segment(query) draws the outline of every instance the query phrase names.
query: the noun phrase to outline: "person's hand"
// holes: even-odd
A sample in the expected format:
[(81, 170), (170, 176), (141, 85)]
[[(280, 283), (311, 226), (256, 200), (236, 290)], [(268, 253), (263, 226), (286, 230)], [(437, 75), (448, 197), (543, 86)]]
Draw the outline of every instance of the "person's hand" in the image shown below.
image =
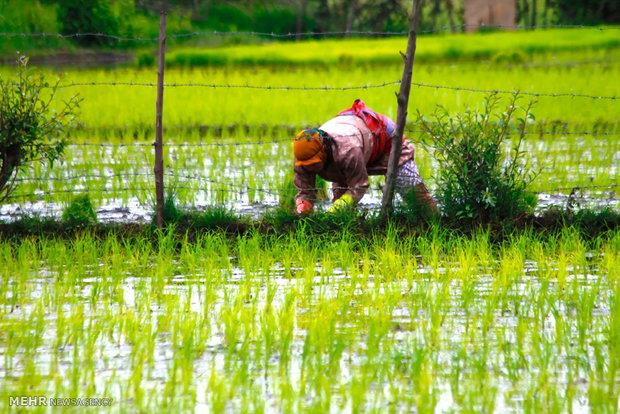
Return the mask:
[(307, 200), (303, 199), (297, 199), (296, 202), (296, 210), (297, 214), (307, 214), (313, 211), (313, 203)]
[(349, 194), (345, 194), (340, 197), (340, 198), (336, 200), (328, 210), (329, 213), (334, 213), (332, 212), (338, 211), (342, 209), (347, 208), (353, 205), (354, 203), (352, 196)]

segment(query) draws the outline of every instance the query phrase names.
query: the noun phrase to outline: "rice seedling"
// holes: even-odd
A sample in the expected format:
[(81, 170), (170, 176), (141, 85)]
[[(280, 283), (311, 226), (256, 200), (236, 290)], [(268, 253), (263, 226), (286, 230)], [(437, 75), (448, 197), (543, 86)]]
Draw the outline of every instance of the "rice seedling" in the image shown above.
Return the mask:
[(617, 379), (618, 264), (620, 255), (617, 230), (589, 241), (571, 230), (552, 237), (526, 232), (495, 245), (486, 231), (466, 237), (435, 229), (423, 236), (404, 236), (391, 229), (385, 238), (358, 240), (349, 235), (315, 236), (299, 231), (284, 237), (252, 234), (233, 239), (209, 233), (175, 243), (172, 233), (160, 233), (156, 244), (144, 239), (94, 238), (86, 232), (74, 240), (48, 239), (0, 242), (1, 280), (2, 402), (7, 405), (8, 396), (34, 389), (46, 394), (111, 396), (119, 410), (192, 410), (196, 407), (261, 410), (273, 407), (295, 411), (356, 409), (361, 411), (455, 409), (466, 411), (515, 409), (557, 411), (589, 406), (613, 411), (619, 394)]

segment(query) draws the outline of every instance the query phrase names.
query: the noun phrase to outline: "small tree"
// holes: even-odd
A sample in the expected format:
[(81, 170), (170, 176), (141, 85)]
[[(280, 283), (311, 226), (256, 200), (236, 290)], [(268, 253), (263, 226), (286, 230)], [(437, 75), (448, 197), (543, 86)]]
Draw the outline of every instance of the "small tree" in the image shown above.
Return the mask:
[[(485, 98), (483, 111), (469, 110), (452, 118), (445, 108), (439, 107), (430, 121), (419, 115), (419, 120), (423, 130), (432, 140), (435, 158), (438, 162), (437, 183), (437, 197), (443, 212), (446, 216), (460, 220), (479, 222), (491, 220), (513, 219), (532, 210), (536, 203), (535, 195), (527, 192), (526, 188), (537, 175), (529, 166), (522, 147), (527, 121), (535, 119), (531, 112), (533, 101), (524, 107), (518, 105), (519, 95), (514, 93), (504, 111), (497, 110), (501, 100), (495, 93)], [(508, 141), (515, 126), (517, 130), (516, 138), (510, 146)]]
[(28, 66), (28, 58), (20, 55), (17, 62), (17, 76), (13, 79), (0, 79), (0, 201), (5, 200), (13, 190), (17, 173), (31, 162), (40, 160), (52, 163), (61, 157), (66, 143), (61, 134), (69, 124), (73, 122), (80, 101), (76, 94), (63, 103), (58, 111), (52, 105), (59, 83), (49, 84), (43, 75), (34, 73)]

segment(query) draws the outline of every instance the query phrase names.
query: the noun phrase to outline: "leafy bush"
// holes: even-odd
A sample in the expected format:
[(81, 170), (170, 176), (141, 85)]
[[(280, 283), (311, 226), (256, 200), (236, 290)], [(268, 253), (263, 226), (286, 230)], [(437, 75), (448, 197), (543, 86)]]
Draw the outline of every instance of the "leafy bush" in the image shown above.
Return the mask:
[(88, 194), (84, 194), (74, 198), (68, 206), (63, 210), (62, 217), (62, 221), (67, 225), (72, 227), (89, 225), (97, 223), (97, 216)]
[[(469, 110), (452, 118), (444, 108), (438, 107), (430, 121), (419, 115), (419, 120), (424, 132), (431, 138), (435, 157), (438, 163), (437, 181), (438, 187), (437, 196), (444, 214), (451, 218), (475, 222), (510, 219), (531, 211), (535, 205), (536, 196), (526, 191), (527, 186), (536, 176), (525, 159), (525, 154), (522, 148), (526, 123), (534, 118), (531, 112), (532, 102), (524, 107), (518, 105), (519, 95), (515, 94), (511, 97), (506, 110), (499, 111), (500, 98), (494, 93), (485, 98), (482, 112)], [(510, 132), (516, 125), (517, 131), (517, 138), (508, 154)]]
[(61, 32), (66, 35), (79, 33), (84, 35), (75, 37), (75, 41), (84, 46), (111, 46), (116, 44), (118, 40), (113, 37), (106, 37), (93, 35), (91, 34), (102, 33), (112, 36), (119, 36), (119, 20), (114, 14), (109, 1), (103, 0), (62, 0), (58, 2), (58, 21), (61, 26)]
[(61, 135), (67, 126), (73, 122), (79, 102), (77, 95), (64, 102), (60, 109), (52, 107), (58, 84), (49, 84), (43, 75), (33, 73), (28, 67), (28, 59), (23, 55), (18, 60), (17, 77), (13, 79), (0, 79), (0, 201), (6, 199), (14, 188), (15, 178), (18, 172), (32, 161), (42, 159), (52, 163), (60, 158), (65, 146), (65, 140)]
[(296, 30), (296, 16), (291, 10), (286, 8), (275, 7), (273, 8), (257, 8), (253, 14), (255, 30), (261, 32), (286, 34), (287, 33), (294, 33)]

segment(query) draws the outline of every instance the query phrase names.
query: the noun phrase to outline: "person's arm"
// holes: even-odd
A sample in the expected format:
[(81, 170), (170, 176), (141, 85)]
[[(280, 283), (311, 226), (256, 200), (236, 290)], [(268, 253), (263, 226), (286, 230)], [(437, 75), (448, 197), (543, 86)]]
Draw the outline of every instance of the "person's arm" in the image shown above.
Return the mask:
[(316, 187), (316, 173), (303, 170), (303, 167), (294, 167), (294, 183), (298, 191), (296, 197), (295, 195), (296, 209), (297, 213), (301, 214), (310, 212), (313, 207), (317, 192)]

